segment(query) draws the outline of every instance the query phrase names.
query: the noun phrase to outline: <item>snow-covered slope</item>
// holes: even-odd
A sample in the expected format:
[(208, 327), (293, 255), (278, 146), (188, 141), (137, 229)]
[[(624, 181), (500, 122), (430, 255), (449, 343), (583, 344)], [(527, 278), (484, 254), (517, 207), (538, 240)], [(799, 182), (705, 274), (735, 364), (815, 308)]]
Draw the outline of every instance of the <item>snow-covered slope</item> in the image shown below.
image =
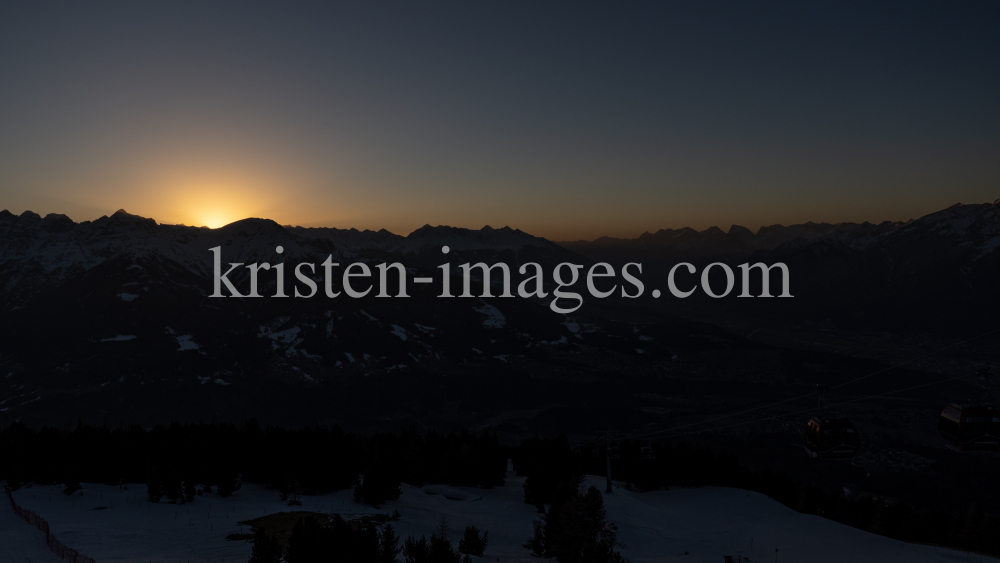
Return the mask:
[(17, 517), (8, 502), (5, 495), (0, 495), (0, 561), (15, 563), (56, 563), (62, 560), (51, 552), (46, 544), (45, 535), (31, 525)]
[[(609, 518), (617, 527), (623, 555), (633, 563), (684, 562), (720, 563), (725, 555), (742, 555), (758, 562), (778, 561), (819, 563), (904, 561), (911, 563), (968, 561), (967, 553), (900, 542), (855, 529), (818, 517), (799, 514), (760, 494), (736, 489), (710, 487), (637, 493), (616, 487), (614, 494), (604, 496)], [(244, 561), (249, 557), (250, 543), (225, 540), (227, 534), (241, 531), (238, 522), (289, 509), (273, 490), (248, 484), (226, 500), (212, 494), (197, 497), (194, 503), (183, 505), (146, 502), (144, 485), (132, 485), (127, 492), (113, 486), (85, 484), (82, 492), (67, 498), (56, 485), (21, 489), (14, 494), (18, 503), (46, 517), (58, 539), (103, 563)], [(404, 486), (402, 498), (378, 508), (377, 513), (401, 512), (402, 518), (392, 524), (399, 535), (430, 535), (442, 517), (449, 519), (454, 541), (467, 524), (489, 531), (490, 543), (483, 560), (507, 562), (538, 561), (523, 547), (539, 514), (522, 500), (523, 478), (508, 478), (506, 486), (490, 489)], [(28, 524), (4, 518), (0, 519), (2, 537), (15, 539), (0, 543), (0, 561), (23, 561), (19, 554), (37, 544), (41, 533)], [(302, 498), (304, 511), (336, 512), (348, 518), (374, 511), (353, 502), (351, 490), (332, 494)], [(592, 476), (586, 483), (603, 489), (603, 479)], [(2, 506), (0, 512), (10, 512), (9, 506)]]

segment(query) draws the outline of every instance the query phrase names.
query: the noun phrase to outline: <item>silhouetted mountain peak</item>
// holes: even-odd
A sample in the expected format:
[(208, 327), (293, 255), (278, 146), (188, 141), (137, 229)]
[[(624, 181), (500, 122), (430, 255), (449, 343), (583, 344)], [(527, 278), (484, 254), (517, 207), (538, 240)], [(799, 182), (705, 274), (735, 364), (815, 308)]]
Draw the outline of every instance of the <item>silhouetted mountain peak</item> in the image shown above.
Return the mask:
[(46, 215), (42, 221), (43, 225), (43, 228), (51, 232), (62, 232), (71, 230), (77, 225), (69, 217), (63, 214), (49, 213), (51, 214)]
[(448, 236), (471, 237), (496, 234), (519, 234), (532, 239), (537, 238), (531, 235), (528, 235), (519, 230), (513, 229), (507, 226), (497, 229), (495, 229), (488, 225), (479, 230), (441, 225), (434, 227), (428, 224), (410, 233), (406, 238), (418, 238), (432, 236)]
[(123, 209), (120, 209), (110, 216), (103, 216), (92, 223), (97, 226), (104, 226), (116, 228), (126, 225), (142, 226), (147, 228), (156, 226), (156, 221), (150, 218), (146, 218), (138, 215), (131, 214)]
[(425, 225), (406, 236), (407, 248), (411, 251), (416, 251), (431, 246), (446, 245), (453, 249), (460, 250), (471, 250), (491, 248), (498, 248), (514, 249), (527, 246), (548, 247), (555, 246), (548, 240), (525, 233), (517, 229), (513, 229), (508, 226), (496, 229), (487, 225), (478, 230), (440, 225), (436, 227)]
[(236, 221), (219, 228), (218, 231), (229, 232), (244, 232), (251, 233), (274, 232), (284, 232), (284, 228), (273, 220), (261, 218), (248, 218)]
[(727, 236), (734, 237), (748, 237), (753, 238), (754, 236), (753, 232), (749, 229), (745, 227), (738, 225), (733, 224), (730, 229)]
[(757, 230), (756, 236), (759, 237), (777, 233), (787, 228), (784, 225), (778, 224), (767, 226), (762, 226)]
[(120, 209), (111, 215), (110, 219), (117, 221), (140, 222), (151, 222), (155, 225), (155, 220), (137, 215), (129, 213), (123, 209)]

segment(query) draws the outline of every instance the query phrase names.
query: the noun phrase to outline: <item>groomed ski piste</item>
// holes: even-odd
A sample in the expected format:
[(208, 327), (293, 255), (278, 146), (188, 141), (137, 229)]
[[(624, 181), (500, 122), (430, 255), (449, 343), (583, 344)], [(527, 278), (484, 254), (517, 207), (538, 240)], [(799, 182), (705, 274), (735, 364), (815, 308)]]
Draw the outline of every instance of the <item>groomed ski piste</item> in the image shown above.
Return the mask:
[[(16, 503), (46, 518), (58, 540), (101, 563), (163, 563), (246, 562), (252, 547), (246, 540), (227, 540), (227, 535), (251, 531), (238, 523), (272, 513), (298, 510), (340, 514), (347, 519), (367, 514), (389, 514), (398, 509), (402, 518), (391, 523), (400, 537), (431, 535), (442, 518), (448, 519), (453, 545), (467, 524), (489, 532), (489, 545), (481, 561), (519, 562), (538, 561), (523, 545), (533, 533), (533, 522), (541, 517), (533, 506), (523, 503), (523, 477), (509, 477), (504, 486), (488, 489), (431, 485), (420, 488), (403, 484), (401, 497), (376, 509), (355, 503), (350, 490), (325, 495), (301, 497), (302, 506), (288, 506), (274, 490), (248, 482), (227, 499), (208, 492), (189, 504), (149, 503), (145, 485), (132, 484), (125, 491), (116, 486), (89, 483), (71, 497), (63, 494), (61, 486), (31, 486), (13, 492)], [(609, 521), (617, 526), (621, 553), (632, 563), (676, 562), (721, 563), (724, 555), (741, 556), (753, 562), (851, 563), (994, 561), (1000, 560), (959, 551), (905, 543), (855, 529), (820, 517), (798, 513), (761, 494), (738, 489), (709, 487), (637, 492), (616, 486), (612, 495), (603, 495)], [(7, 563), (60, 561), (45, 547), (44, 534), (15, 515), (5, 498), (0, 509), (0, 561)], [(585, 486), (606, 487), (602, 477), (588, 477)]]

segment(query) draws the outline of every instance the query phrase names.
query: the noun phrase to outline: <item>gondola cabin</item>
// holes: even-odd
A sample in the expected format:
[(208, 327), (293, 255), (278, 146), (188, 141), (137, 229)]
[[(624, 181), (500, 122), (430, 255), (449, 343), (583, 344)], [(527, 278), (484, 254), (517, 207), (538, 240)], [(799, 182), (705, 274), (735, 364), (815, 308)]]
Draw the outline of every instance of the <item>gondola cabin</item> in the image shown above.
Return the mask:
[(845, 459), (853, 459), (860, 449), (860, 435), (854, 424), (849, 419), (819, 418), (813, 418), (807, 424), (805, 434), (805, 448), (811, 457), (818, 460)]
[(939, 421), (939, 429), (948, 447), (958, 452), (993, 451), (1000, 449), (1000, 409), (990, 405), (970, 405), (950, 404), (942, 411)]

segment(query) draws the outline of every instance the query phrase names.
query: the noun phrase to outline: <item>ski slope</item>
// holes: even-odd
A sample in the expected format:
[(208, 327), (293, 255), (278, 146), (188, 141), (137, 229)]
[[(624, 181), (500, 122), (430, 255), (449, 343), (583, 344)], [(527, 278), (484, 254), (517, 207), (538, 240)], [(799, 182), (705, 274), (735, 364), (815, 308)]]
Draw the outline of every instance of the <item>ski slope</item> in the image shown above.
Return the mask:
[[(721, 562), (724, 555), (742, 555), (757, 563), (777, 561), (818, 563), (903, 561), (909, 563), (980, 561), (980, 555), (904, 543), (854, 529), (819, 517), (799, 514), (760, 494), (737, 489), (711, 487), (639, 493), (616, 487), (613, 494), (604, 496), (609, 518), (617, 527), (623, 555), (633, 563), (676, 562)], [(301, 509), (281, 502), (276, 491), (248, 483), (226, 500), (215, 494), (201, 495), (191, 504), (148, 503), (145, 485), (130, 485), (128, 490), (101, 484), (83, 484), (83, 489), (72, 496), (63, 495), (60, 486), (36, 486), (15, 491), (15, 501), (47, 519), (59, 540), (102, 563), (137, 562), (245, 562), (252, 546), (244, 541), (226, 541), (227, 534), (242, 532), (238, 522), (277, 512)], [(471, 524), (489, 532), (489, 545), (483, 561), (538, 561), (522, 546), (531, 535), (539, 514), (522, 500), (523, 478), (509, 477), (505, 486), (492, 489), (438, 486), (412, 487), (404, 484), (401, 498), (376, 510), (353, 503), (351, 490), (303, 498), (301, 510), (339, 513), (347, 519), (361, 514), (401, 512), (402, 518), (392, 524), (400, 536), (431, 534), (442, 517), (449, 520), (453, 542), (457, 542), (463, 528)], [(15, 517), (6, 501), (0, 509), (0, 562), (57, 561), (46, 550), (41, 532)], [(589, 477), (587, 484), (603, 489), (603, 478)]]
[(3, 487), (0, 483), (0, 529), (0, 563), (56, 563), (61, 560), (51, 552), (46, 544), (44, 534), (15, 515), (2, 491)]

